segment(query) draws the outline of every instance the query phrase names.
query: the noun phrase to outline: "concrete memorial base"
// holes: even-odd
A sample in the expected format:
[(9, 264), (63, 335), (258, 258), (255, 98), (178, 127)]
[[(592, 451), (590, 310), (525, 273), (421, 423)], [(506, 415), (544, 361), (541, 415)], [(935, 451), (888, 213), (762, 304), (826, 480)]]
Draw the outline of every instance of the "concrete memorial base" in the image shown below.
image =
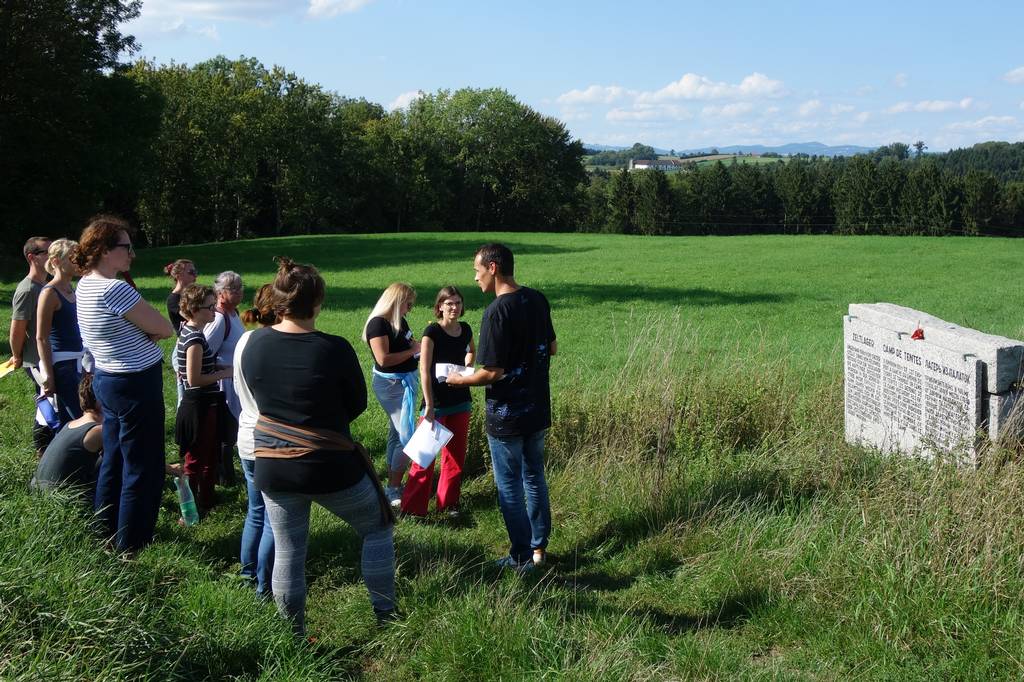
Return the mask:
[(939, 453), (965, 463), (975, 463), (980, 434), (992, 439), (1021, 437), (1019, 412), (1024, 412), (1024, 405), (1013, 410), (1022, 392), (1021, 381), (1024, 371), (1024, 342), (991, 335), (954, 325), (922, 312), (888, 303), (850, 305), (844, 320), (845, 432), (846, 441), (890, 451), (931, 457)]

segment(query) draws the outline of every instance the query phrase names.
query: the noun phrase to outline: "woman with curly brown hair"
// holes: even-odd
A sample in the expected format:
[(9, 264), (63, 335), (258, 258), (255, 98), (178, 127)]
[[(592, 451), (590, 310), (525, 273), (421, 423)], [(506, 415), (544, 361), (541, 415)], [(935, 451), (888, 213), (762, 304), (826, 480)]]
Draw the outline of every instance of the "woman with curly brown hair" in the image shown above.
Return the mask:
[(72, 259), (85, 274), (76, 290), (78, 322), (83, 342), (93, 356), (95, 368), (93, 389), (103, 409), (103, 459), (98, 477), (95, 504), (98, 514), (106, 524), (118, 549), (133, 552), (151, 542), (158, 513), (164, 473), (164, 410), (161, 366), (164, 354), (154, 341), (173, 336), (174, 331), (166, 318), (142, 298), (141, 293), (116, 276), (130, 269), (134, 251), (127, 222), (111, 216), (96, 216), (84, 230)]

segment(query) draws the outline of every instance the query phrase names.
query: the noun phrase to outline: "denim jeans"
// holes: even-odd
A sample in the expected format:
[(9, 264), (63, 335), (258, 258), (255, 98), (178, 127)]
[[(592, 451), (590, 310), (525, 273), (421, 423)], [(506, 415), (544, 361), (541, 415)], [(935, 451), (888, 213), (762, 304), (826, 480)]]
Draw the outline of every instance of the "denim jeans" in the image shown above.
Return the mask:
[(115, 374), (96, 369), (93, 384), (94, 392), (103, 410), (103, 456), (97, 482), (95, 509), (114, 539), (117, 549), (137, 551), (152, 540), (158, 514), (164, 479), (165, 453), (164, 447), (165, 415), (162, 388), (162, 368), (159, 362), (149, 368), (135, 373)]
[(377, 399), (388, 416), (389, 420), (386, 453), (386, 457), (389, 473), (393, 471), (404, 470), (408, 463), (408, 459), (402, 451), (403, 446), (400, 440), (399, 432), (404, 394), (404, 387), (401, 381), (397, 379), (391, 379), (374, 374), (372, 378), (372, 389)]
[(270, 522), (266, 515), (265, 504), (262, 494), (254, 485), (254, 460), (241, 459), (241, 464), (247, 485), (248, 508), (242, 532), (240, 557), (241, 567), (241, 574), (255, 581), (258, 594), (269, 594), (271, 590), (271, 578), (274, 560), (274, 537)]
[(532, 549), (546, 548), (551, 528), (551, 518), (548, 491), (544, 473), (543, 449), (546, 429), (525, 435), (504, 437), (487, 436), (491, 453), (493, 471), (498, 493), (499, 504), (511, 544), (509, 555), (518, 562), (532, 561)]
[(53, 363), (55, 392), (57, 396), (58, 408), (58, 413), (62, 426), (73, 420), (82, 416), (78, 393), (78, 389), (81, 375), (78, 369), (78, 361), (71, 359)]

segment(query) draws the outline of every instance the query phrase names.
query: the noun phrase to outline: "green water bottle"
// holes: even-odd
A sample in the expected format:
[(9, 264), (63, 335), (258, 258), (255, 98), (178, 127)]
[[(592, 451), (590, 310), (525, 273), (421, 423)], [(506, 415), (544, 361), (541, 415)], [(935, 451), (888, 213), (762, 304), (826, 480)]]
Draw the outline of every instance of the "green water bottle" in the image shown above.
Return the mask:
[(199, 520), (199, 516), (195, 500), (188, 482), (188, 475), (183, 475), (175, 479), (175, 483), (177, 487), (182, 518), (187, 526), (195, 525)]

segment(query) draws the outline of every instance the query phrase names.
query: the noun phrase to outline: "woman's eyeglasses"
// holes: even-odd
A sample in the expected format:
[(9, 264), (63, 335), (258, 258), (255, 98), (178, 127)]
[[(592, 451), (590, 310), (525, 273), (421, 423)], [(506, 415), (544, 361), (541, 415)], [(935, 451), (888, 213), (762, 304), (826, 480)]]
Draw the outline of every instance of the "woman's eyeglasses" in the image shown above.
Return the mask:
[(124, 248), (128, 254), (134, 255), (135, 253), (132, 243), (118, 243), (112, 248)]

